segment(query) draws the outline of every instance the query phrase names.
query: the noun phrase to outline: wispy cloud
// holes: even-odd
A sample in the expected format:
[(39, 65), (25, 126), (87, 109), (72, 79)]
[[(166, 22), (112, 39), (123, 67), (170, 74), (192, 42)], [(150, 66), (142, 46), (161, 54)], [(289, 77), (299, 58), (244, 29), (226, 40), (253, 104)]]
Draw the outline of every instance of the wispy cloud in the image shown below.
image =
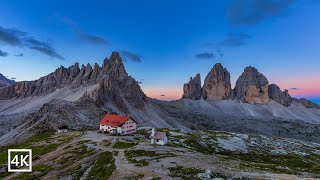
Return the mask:
[(55, 15), (60, 21), (61, 22), (69, 27), (76, 35), (81, 41), (97, 45), (104, 45), (108, 44), (108, 41), (104, 38), (100, 36), (89, 33), (82, 30), (79, 26), (77, 22), (72, 19), (68, 17), (64, 16)]
[(289, 88), (289, 90), (294, 90), (292, 91), (296, 90), (300, 90), (300, 88)]
[(55, 58), (63, 60), (65, 59), (59, 54), (56, 51), (49, 43), (37, 40), (31, 37), (27, 39), (26, 42), (29, 48), (40, 52), (49, 56)]
[(248, 40), (252, 38), (249, 34), (241, 33), (228, 33), (225, 38), (219, 41), (215, 42), (207, 42), (202, 44), (201, 47), (205, 49), (210, 49), (210, 50), (215, 52), (216, 53), (206, 52), (194, 55), (200, 59), (208, 59), (216, 57), (223, 57), (224, 55), (224, 48), (229, 48), (227, 47), (233, 48), (242, 46), (246, 44)]
[(109, 43), (103, 38), (95, 35), (93, 35), (85, 32), (79, 31), (81, 30), (76, 30), (76, 34), (78, 35), (79, 39), (85, 42), (92, 43), (90, 44), (104, 45)]
[(16, 80), (16, 78), (15, 77), (11, 77), (11, 80)]
[(0, 57), (4, 57), (8, 56), (8, 53), (1, 50), (0, 51)]
[(26, 47), (39, 52), (48, 56), (59, 59), (64, 60), (63, 56), (60, 55), (55, 49), (52, 45), (46, 42), (38, 40), (30, 36), (28, 36), (28, 33), (15, 29), (5, 28), (0, 26), (0, 43), (7, 45), (13, 46)]
[(284, 10), (296, 1), (294, 0), (232, 0), (231, 5), (228, 10), (227, 15), (229, 21), (233, 24), (245, 25), (258, 23), (268, 17), (273, 17), (280, 16), (282, 15)]
[(226, 37), (226, 38), (221, 41), (217, 43), (217, 47), (219, 48), (220, 47), (238, 47), (246, 44), (246, 41), (252, 38), (250, 35), (242, 33), (237, 34), (233, 33), (229, 33)]
[(130, 60), (136, 62), (142, 62), (142, 58), (144, 58), (140, 55), (129, 51), (120, 51), (120, 55), (125, 59), (123, 60)]
[(27, 34), (27, 33), (22, 31), (10, 28), (5, 28), (0, 26), (0, 43), (7, 45), (16, 46), (23, 46), (23, 39)]
[(212, 59), (216, 56), (212, 53), (210, 52), (202, 52), (204, 53), (199, 53), (195, 55), (196, 58), (201, 59)]
[(25, 55), (22, 53), (14, 55), (17, 57), (21, 57)]

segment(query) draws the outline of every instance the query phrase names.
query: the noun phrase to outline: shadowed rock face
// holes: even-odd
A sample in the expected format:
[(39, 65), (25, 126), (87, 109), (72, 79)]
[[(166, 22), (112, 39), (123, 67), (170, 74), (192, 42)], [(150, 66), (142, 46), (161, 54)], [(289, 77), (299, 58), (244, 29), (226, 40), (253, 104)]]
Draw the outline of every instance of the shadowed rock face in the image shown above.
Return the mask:
[(184, 84), (183, 89), (183, 94), (182, 98), (197, 100), (201, 99), (201, 81), (200, 74), (197, 74), (194, 78), (190, 77), (190, 79), (189, 83)]
[(258, 70), (250, 66), (246, 68), (242, 74), (238, 79), (234, 90), (236, 96), (243, 102), (249, 103), (252, 104), (263, 104), (269, 102), (268, 87), (269, 83), (266, 77), (262, 74), (258, 72)]
[(214, 66), (205, 78), (204, 83), (202, 90), (202, 95), (203, 99), (208, 100), (221, 100), (230, 98), (232, 92), (230, 80), (230, 74), (227, 70), (227, 69), (223, 67), (220, 63), (219, 63), (214, 65)]
[(276, 85), (274, 84), (270, 84), (268, 88), (268, 91), (270, 99), (271, 99), (282, 105), (286, 107), (289, 107), (291, 105), (292, 101), (292, 99), (288, 92), (288, 90), (286, 90), (282, 92), (280, 88)]
[(121, 58), (118, 52), (113, 52), (109, 59), (106, 58), (103, 65), (101, 75), (100, 73), (99, 83), (100, 87), (94, 91), (89, 94), (85, 94), (84, 98), (88, 97), (94, 100), (100, 104), (102, 104), (105, 102), (112, 102), (120, 110), (124, 112), (130, 112), (127, 105), (129, 104), (134, 107), (140, 109), (144, 107), (146, 100), (146, 96), (141, 89), (137, 81), (132, 78), (132, 77), (128, 75), (125, 69)]
[(315, 108), (320, 109), (320, 106), (319, 105), (308, 100), (304, 98), (300, 98), (300, 99), (293, 98), (293, 101), (297, 102), (303, 105), (304, 107), (309, 108)]
[(10, 80), (8, 79), (0, 73), (0, 88), (6, 86), (14, 84), (16, 82), (14, 80)]

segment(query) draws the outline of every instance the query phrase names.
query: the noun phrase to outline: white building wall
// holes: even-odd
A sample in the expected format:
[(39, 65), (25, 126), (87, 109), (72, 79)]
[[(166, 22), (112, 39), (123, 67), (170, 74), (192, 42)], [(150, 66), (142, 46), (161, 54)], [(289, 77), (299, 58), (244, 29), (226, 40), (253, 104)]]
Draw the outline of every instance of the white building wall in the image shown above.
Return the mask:
[(126, 123), (122, 125), (121, 130), (121, 134), (123, 135), (135, 133), (137, 128), (137, 124), (131, 119), (129, 119)]
[(115, 133), (123, 135), (130, 134), (132, 134), (136, 132), (137, 128), (137, 124), (131, 119), (130, 118), (127, 122), (120, 127), (113, 127), (105, 125), (100, 124), (100, 130), (111, 134)]
[(58, 133), (65, 133), (69, 131), (66, 129), (58, 129)]

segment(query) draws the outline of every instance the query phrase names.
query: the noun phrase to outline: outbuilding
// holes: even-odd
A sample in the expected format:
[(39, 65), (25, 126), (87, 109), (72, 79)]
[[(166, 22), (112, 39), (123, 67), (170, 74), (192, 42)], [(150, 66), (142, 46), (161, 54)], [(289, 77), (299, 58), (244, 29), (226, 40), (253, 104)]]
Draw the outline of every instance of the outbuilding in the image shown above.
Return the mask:
[(152, 128), (152, 131), (149, 137), (151, 140), (151, 144), (164, 145), (166, 145), (168, 140), (167, 141), (167, 136), (165, 132), (163, 132), (155, 131), (155, 128)]
[(68, 132), (68, 127), (65, 125), (58, 127), (58, 131), (56, 132), (60, 133), (64, 133)]

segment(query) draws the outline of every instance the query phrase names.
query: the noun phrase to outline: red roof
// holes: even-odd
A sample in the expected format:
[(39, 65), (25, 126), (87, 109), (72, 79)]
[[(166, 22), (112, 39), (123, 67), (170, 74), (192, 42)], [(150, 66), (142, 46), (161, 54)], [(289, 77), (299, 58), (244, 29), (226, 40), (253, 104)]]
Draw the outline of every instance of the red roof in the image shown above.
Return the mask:
[(114, 127), (119, 127), (126, 123), (128, 121), (130, 117), (128, 116), (124, 116), (111, 114), (107, 114), (100, 122), (100, 124), (101, 124)]

